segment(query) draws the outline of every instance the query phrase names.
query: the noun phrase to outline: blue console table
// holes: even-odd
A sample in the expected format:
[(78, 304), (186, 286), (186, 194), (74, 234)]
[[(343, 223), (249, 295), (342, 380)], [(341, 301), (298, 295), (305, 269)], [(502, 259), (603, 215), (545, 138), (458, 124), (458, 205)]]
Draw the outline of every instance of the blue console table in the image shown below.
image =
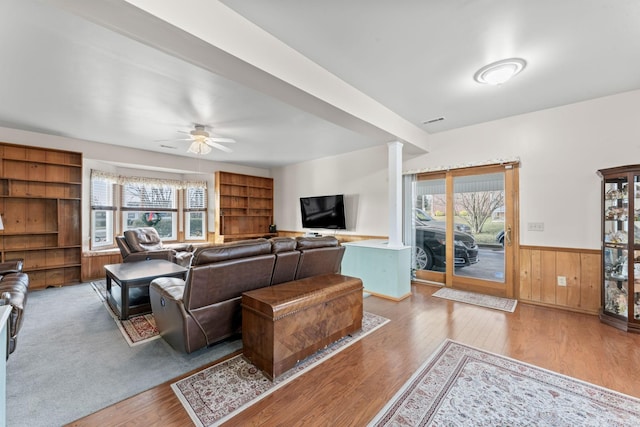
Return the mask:
[(411, 246), (390, 246), (386, 240), (365, 240), (361, 241), (341, 243), (345, 248), (345, 252), (341, 267), (341, 274), (360, 278), (363, 282), (365, 292), (382, 297), (394, 300), (401, 300), (411, 295)]
[(12, 307), (3, 305), (4, 306), (0, 306), (0, 427), (6, 427), (6, 364), (8, 348), (8, 325), (7, 323)]

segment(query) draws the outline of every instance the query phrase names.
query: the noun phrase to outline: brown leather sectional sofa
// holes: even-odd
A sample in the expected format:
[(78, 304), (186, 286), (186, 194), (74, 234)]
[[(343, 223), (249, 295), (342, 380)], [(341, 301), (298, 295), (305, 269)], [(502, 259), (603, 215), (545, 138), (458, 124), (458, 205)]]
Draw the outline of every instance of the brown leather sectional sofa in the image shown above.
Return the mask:
[(12, 309), (8, 322), (8, 355), (16, 349), (18, 332), (22, 326), (27, 299), (29, 283), (29, 278), (27, 274), (22, 272), (22, 261), (7, 261), (0, 264), (0, 304), (5, 305), (10, 305)]
[(241, 332), (241, 296), (243, 292), (290, 281), (323, 274), (338, 273), (345, 250), (334, 237), (282, 238), (258, 239), (230, 243), (196, 249), (185, 281), (175, 278), (159, 278), (152, 281), (149, 293), (156, 324), (163, 338), (175, 349), (188, 353), (218, 342)]

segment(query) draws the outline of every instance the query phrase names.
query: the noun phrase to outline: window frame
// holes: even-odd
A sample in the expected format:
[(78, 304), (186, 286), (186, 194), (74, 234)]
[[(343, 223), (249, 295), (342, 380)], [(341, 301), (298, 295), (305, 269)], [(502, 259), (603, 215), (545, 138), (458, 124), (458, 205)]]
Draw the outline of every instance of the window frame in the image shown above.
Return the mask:
[[(161, 214), (162, 218), (171, 217), (169, 230), (163, 228), (159, 230), (163, 242), (173, 242), (184, 241), (203, 242), (208, 240), (208, 195), (206, 182), (179, 181), (166, 179), (144, 178), (129, 176), (120, 176), (106, 172), (92, 170), (90, 184), (93, 192), (94, 180), (100, 180), (111, 183), (110, 191), (111, 205), (93, 203), (95, 198), (91, 195), (90, 216), (90, 250), (102, 250), (116, 247), (116, 236), (121, 235), (123, 231), (140, 226), (151, 226), (157, 229), (152, 219), (147, 218), (139, 220), (142, 215), (147, 214), (154, 218), (154, 214)], [(131, 202), (136, 196), (131, 194), (127, 194), (127, 190), (137, 185), (146, 189), (147, 195), (139, 194), (140, 199), (147, 197), (147, 203), (142, 200)], [(153, 188), (171, 189), (171, 195), (169, 200), (162, 200), (161, 194), (157, 200), (149, 194), (154, 192)], [(95, 241), (95, 236), (102, 230), (96, 230), (96, 225), (106, 220), (105, 231), (105, 245)], [(202, 194), (195, 204), (188, 200), (189, 191), (196, 191), (202, 188)], [(197, 216), (201, 216), (200, 227), (201, 235), (192, 235), (191, 230)], [(139, 222), (132, 226), (130, 219)], [(105, 218), (97, 218), (98, 214), (102, 214)], [(133, 213), (134, 217), (130, 218)]]
[[(116, 246), (115, 237), (116, 214), (117, 208), (115, 200), (115, 183), (112, 177), (105, 175), (92, 173), (90, 185), (90, 191), (91, 195), (90, 202), (90, 250), (110, 249)], [(99, 222), (95, 215), (99, 213), (104, 213), (105, 228), (104, 233), (104, 244), (97, 240), (97, 235), (102, 233), (95, 228)], [(104, 197), (96, 196), (97, 191), (93, 184), (99, 182), (103, 182), (107, 185)]]

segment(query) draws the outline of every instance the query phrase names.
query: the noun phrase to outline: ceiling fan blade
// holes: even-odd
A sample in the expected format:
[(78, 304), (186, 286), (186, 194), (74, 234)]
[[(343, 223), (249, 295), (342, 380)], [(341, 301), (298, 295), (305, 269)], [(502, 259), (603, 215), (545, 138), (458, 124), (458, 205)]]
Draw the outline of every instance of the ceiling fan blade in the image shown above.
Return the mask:
[(234, 139), (221, 137), (210, 137), (207, 139), (214, 142), (225, 143), (236, 143), (236, 141)]
[(158, 140), (154, 140), (154, 142), (167, 142), (184, 141), (190, 141), (193, 139), (189, 138), (186, 138), (182, 139), (174, 139)]
[(225, 152), (230, 153), (233, 151), (229, 148), (225, 146), (212, 141), (210, 140), (212, 139), (209, 139), (205, 141), (206, 144), (210, 146), (218, 149)]

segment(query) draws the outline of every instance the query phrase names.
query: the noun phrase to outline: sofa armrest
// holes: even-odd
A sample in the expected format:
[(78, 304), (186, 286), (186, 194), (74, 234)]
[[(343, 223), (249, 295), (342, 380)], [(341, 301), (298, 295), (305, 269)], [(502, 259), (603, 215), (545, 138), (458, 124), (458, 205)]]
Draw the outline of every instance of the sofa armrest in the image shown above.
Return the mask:
[(3, 275), (11, 273), (18, 273), (22, 272), (23, 267), (23, 263), (22, 260), (15, 260), (13, 261), (8, 261), (0, 263), (0, 275)]
[(150, 288), (157, 292), (160, 296), (172, 301), (181, 301), (183, 297), (185, 285), (185, 281), (179, 278), (165, 277), (161, 277), (153, 280), (150, 285)]
[(165, 248), (172, 249), (177, 252), (193, 252), (194, 250), (193, 245), (190, 243), (171, 243), (167, 244), (164, 244), (163, 247)]

